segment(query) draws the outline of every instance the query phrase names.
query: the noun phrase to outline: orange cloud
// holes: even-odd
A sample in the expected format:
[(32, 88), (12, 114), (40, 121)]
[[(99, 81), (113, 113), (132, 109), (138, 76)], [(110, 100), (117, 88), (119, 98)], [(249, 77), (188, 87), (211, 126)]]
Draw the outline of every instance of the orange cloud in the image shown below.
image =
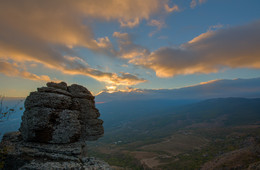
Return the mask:
[(176, 48), (168, 47), (161, 48), (146, 56), (133, 58), (129, 61), (130, 63), (154, 70), (158, 77), (171, 77), (176, 75), (195, 74), (204, 74), (213, 73), (226, 68), (251, 68), (260, 69), (260, 21), (241, 26), (231, 28), (221, 29), (214, 31), (210, 31), (202, 34), (190, 41)]
[(201, 40), (208, 38), (214, 35), (216, 33), (213, 31), (208, 31), (208, 32), (200, 34), (200, 35), (194, 38), (188, 42), (190, 44), (198, 42)]
[(156, 20), (154, 19), (150, 21), (149, 20), (148, 25), (153, 26), (158, 28), (154, 31), (153, 31), (150, 33), (149, 34), (150, 38), (152, 36), (157, 32), (161, 30), (161, 27), (162, 29), (165, 25), (164, 21), (162, 20)]
[(198, 0), (198, 3), (197, 0), (192, 0), (190, 3), (190, 7), (193, 8), (195, 8), (199, 2), (199, 4), (201, 4), (206, 2), (208, 0)]
[(140, 19), (138, 18), (136, 18), (132, 20), (125, 21), (121, 19), (119, 20), (121, 27), (128, 27), (132, 28), (138, 25), (139, 25), (140, 21)]
[(168, 4), (165, 4), (164, 7), (166, 11), (170, 13), (171, 12), (177, 11), (175, 12), (179, 11), (179, 9), (178, 5), (174, 5), (171, 7), (170, 8)]
[[(29, 61), (33, 63), (40, 63), (49, 68), (58, 70), (65, 74), (78, 75), (84, 75), (109, 84), (129, 85), (133, 85), (146, 81), (128, 73), (120, 74), (105, 72), (91, 68), (86, 61), (79, 57), (77, 55), (73, 48), (76, 47), (84, 47), (97, 52), (113, 56), (123, 54), (123, 52), (118, 52), (114, 50), (113, 46), (108, 37), (95, 38), (89, 23), (94, 20), (107, 21), (118, 21), (123, 26), (127, 26), (132, 27), (137, 25), (142, 19), (148, 19), (153, 14), (157, 13), (167, 1), (153, 0), (146, 0), (142, 1), (136, 0), (102, 0), (98, 1), (86, 0), (79, 0), (75, 1), (67, 0), (59, 0), (55, 1), (47, 0), (43, 1), (33, 0), (15, 0), (11, 1), (0, 1), (0, 25), (1, 29), (0, 34), (0, 59), (6, 61), (10, 60), (22, 63)], [(43, 79), (48, 80), (47, 76), (38, 76), (25, 71), (11, 75), (2, 69), (1, 72), (7, 75), (11, 76), (15, 75), (31, 79)], [(5, 61), (5, 66), (11, 67), (12, 63)]]
[(8, 76), (17, 77), (21, 77), (25, 79), (33, 80), (38, 81), (47, 81), (45, 82), (51, 81), (50, 77), (46, 76), (48, 75), (43, 75), (39, 76), (35, 74), (28, 72), (19, 68), (18, 67), (15, 63), (12, 64), (4, 61), (0, 61), (0, 73), (1, 73)]
[(127, 33), (114, 32), (113, 35), (113, 36), (117, 38), (117, 39), (119, 50), (114, 52), (115, 56), (120, 57), (118, 58), (131, 59), (136, 57), (143, 56), (149, 54), (149, 50), (141, 46), (134, 43), (133, 42), (131, 36)]
[(200, 82), (200, 85), (202, 85), (214, 83), (218, 81), (224, 80), (222, 79), (214, 79), (216, 80), (212, 80), (204, 82)]
[(152, 26), (156, 26), (159, 30), (160, 29), (164, 26), (164, 22), (157, 20), (154, 19), (152, 20), (148, 23), (148, 25)]

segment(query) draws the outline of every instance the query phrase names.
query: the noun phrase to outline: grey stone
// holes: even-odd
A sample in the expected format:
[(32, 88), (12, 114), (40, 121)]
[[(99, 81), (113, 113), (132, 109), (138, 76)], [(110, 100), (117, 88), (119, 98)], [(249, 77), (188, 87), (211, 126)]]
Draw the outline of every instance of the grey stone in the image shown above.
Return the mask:
[(86, 140), (91, 141), (97, 140), (99, 138), (103, 136), (104, 132), (104, 127), (101, 125), (97, 125), (95, 126), (86, 126), (86, 130), (85, 128), (86, 134)]
[(72, 85), (68, 87), (68, 91), (74, 96), (72, 97), (80, 98), (84, 98), (92, 100), (94, 99), (94, 97), (88, 89), (80, 85), (74, 84), (72, 84)]
[(47, 87), (52, 87), (58, 89), (64, 90), (67, 91), (67, 84), (64, 82), (57, 83), (53, 82), (49, 82), (45, 85), (47, 85)]
[[(47, 83), (48, 87), (44, 87), (38, 88), (38, 92), (31, 92), (29, 96), (26, 98), (25, 105), (26, 109), (23, 116), (20, 130), (22, 133), (23, 139), (27, 141), (31, 141), (47, 143), (69, 143), (73, 142), (97, 139), (103, 135), (104, 131), (102, 124), (103, 124), (103, 121), (98, 119), (100, 114), (97, 108), (96, 110), (94, 98), (90, 92), (84, 87), (79, 85), (74, 84), (67, 87), (67, 85), (62, 83), (57, 84), (53, 83)], [(68, 91), (56, 87), (66, 87)], [(95, 134), (97, 136), (94, 138)]]
[(95, 105), (93, 101), (87, 99), (79, 98), (74, 98), (73, 100), (73, 104), (74, 102), (76, 107), (77, 105), (77, 111), (78, 109), (81, 113), (81, 117), (85, 122), (88, 119), (95, 119), (99, 117), (100, 115), (99, 111), (95, 108)]
[(54, 126), (53, 127), (52, 141), (51, 139), (50, 143), (70, 143), (75, 142), (79, 140), (81, 131), (81, 127), (79, 119), (79, 113), (78, 111), (64, 110), (58, 114), (58, 120), (57, 118), (58, 123)]
[(102, 125), (103, 124), (103, 120), (99, 119), (88, 119), (87, 122), (88, 125), (93, 126), (98, 125)]
[(60, 111), (55, 109), (49, 108), (44, 108), (36, 107), (25, 111), (22, 117), (22, 121), (20, 129), (24, 140), (28, 141), (54, 143), (69, 143), (74, 142), (79, 140), (80, 135), (81, 131), (80, 122), (78, 118), (79, 114), (79, 111), (64, 110)]
[(21, 131), (23, 139), (27, 141), (46, 142), (51, 140), (52, 138), (53, 127), (58, 116), (55, 110), (56, 109), (49, 108), (35, 107), (33, 108), (25, 111), (22, 117), (22, 121), (21, 126), (19, 130)]
[(66, 109), (71, 107), (72, 101), (71, 97), (65, 95), (53, 93), (39, 92), (31, 92), (29, 96), (26, 98), (25, 103), (25, 109), (30, 109), (34, 107), (43, 107), (59, 109)]
[(48, 144), (31, 142), (27, 142), (23, 141), (19, 131), (11, 133), (5, 134), (0, 145), (0, 149), (7, 148), (7, 154), (5, 155), (4, 166), (4, 170), (14, 169), (31, 170), (43, 170), (41, 169), (47, 170), (52, 169), (65, 170), (78, 169), (82, 170), (86, 169), (86, 170), (90, 169), (109, 170), (111, 169), (109, 165), (105, 162), (94, 158), (86, 157), (86, 155), (81, 156), (82, 150), (85, 146), (85, 144), (80, 142), (69, 144)]
[(0, 145), (0, 149), (4, 148), (8, 148), (8, 151), (5, 156), (5, 164), (4, 169), (62, 169), (66, 170), (71, 169), (110, 169), (109, 165), (102, 161), (87, 157), (87, 147), (85, 141), (90, 140), (96, 140), (104, 135), (103, 121), (97, 118), (101, 115), (95, 105), (94, 97), (85, 87), (78, 85), (67, 86), (65, 82), (59, 83), (52, 83), (47, 83), (47, 87), (38, 88), (36, 92), (31, 92), (25, 101), (25, 110), (22, 117), (22, 122), (19, 130), (20, 132), (9, 133), (4, 136)]
[(67, 91), (60, 89), (59, 89), (52, 87), (40, 87), (42, 88), (37, 88), (38, 93), (39, 92), (43, 92), (52, 93), (61, 94), (69, 96), (72, 96), (72, 94)]

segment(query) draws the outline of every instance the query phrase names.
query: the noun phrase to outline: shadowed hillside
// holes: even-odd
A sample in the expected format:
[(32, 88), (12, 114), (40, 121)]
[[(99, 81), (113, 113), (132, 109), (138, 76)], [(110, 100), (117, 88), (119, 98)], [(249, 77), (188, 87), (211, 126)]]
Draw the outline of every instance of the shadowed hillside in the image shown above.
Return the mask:
[[(135, 116), (131, 115), (131, 110), (134, 106), (119, 104), (127, 110), (128, 115), (116, 117), (121, 110), (113, 109), (109, 110), (109, 113), (114, 115), (114, 121), (110, 119), (105, 129), (105, 135), (98, 143), (95, 147), (91, 145), (90, 153), (96, 156), (100, 156), (111, 164), (124, 167), (134, 167), (156, 169), (160, 167), (164, 169), (180, 168), (189, 169), (195, 169), (200, 167), (207, 162), (215, 159), (222, 160), (222, 154), (224, 158), (230, 152), (236, 153), (237, 157), (231, 160), (239, 161), (240, 157), (239, 154), (245, 153), (236, 150), (244, 150), (250, 155), (247, 161), (243, 166), (248, 166), (259, 160), (258, 149), (252, 150), (252, 148), (258, 148), (260, 125), (260, 99), (230, 98), (216, 98), (194, 103), (170, 106), (161, 110), (156, 110), (152, 109), (144, 113), (136, 114)], [(129, 157), (129, 161), (122, 163), (122, 157)], [(244, 148), (249, 140), (250, 148)], [(205, 167), (214, 165), (209, 162)], [(217, 166), (219, 167), (223, 161), (219, 161)], [(236, 167), (236, 164), (232, 163), (231, 167)], [(128, 116), (132, 118), (125, 121)], [(107, 110), (103, 110), (105, 116)], [(107, 117), (103, 117), (105, 123)], [(107, 157), (106, 154), (113, 155)]]

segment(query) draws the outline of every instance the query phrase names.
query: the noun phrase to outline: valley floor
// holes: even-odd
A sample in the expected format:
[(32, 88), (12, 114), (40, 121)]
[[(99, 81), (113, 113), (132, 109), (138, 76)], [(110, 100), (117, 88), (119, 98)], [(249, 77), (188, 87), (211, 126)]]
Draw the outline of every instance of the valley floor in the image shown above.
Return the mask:
[(115, 169), (127, 168), (132, 169), (229, 169), (233, 168), (244, 169), (255, 169), (260, 168), (260, 125), (248, 125), (246, 126), (222, 127), (212, 127), (208, 128), (204, 127), (195, 128), (187, 127), (174, 132), (169, 136), (152, 141), (150, 143), (145, 140), (138, 140), (128, 143), (124, 141), (112, 143), (101, 142), (95, 145), (91, 144), (89, 146), (89, 154), (103, 159), (111, 165), (115, 166)]

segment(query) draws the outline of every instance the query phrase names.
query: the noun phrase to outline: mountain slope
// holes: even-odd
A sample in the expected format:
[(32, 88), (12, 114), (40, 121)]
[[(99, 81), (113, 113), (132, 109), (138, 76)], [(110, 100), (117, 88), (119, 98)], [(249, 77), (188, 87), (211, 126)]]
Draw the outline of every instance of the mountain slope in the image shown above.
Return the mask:
[[(89, 153), (94, 156), (99, 156), (109, 162), (110, 164), (129, 168), (135, 166), (141, 169), (197, 169), (211, 167), (218, 169), (222, 167), (226, 167), (230, 169), (238, 167), (248, 167), (259, 166), (260, 157), (259, 153), (260, 117), (260, 98), (253, 99), (239, 98), (218, 98), (216, 99), (211, 99), (189, 104), (170, 107), (161, 111), (159, 110), (152, 114), (146, 113), (135, 117), (127, 122), (123, 122), (117, 126), (105, 128), (105, 136), (95, 144), (90, 146)], [(127, 157), (129, 161), (125, 162), (121, 159)]]
[[(161, 137), (169, 135), (180, 128), (184, 128), (189, 126), (194, 127), (221, 127), (238, 126), (250, 124), (256, 124), (260, 122), (260, 99), (232, 98), (219, 98), (217, 99), (211, 99), (191, 104), (181, 105), (162, 110), (148, 111), (144, 114), (137, 114), (130, 119), (124, 119), (130, 117), (131, 117), (132, 112), (126, 112), (113, 120), (108, 117), (104, 116), (103, 118), (104, 122), (110, 123), (105, 126), (105, 136), (102, 140), (106, 140), (109, 138), (115, 140), (126, 140), (129, 136), (133, 136), (136, 138), (129, 141), (132, 141), (138, 139), (153, 137)], [(114, 112), (111, 109), (110, 112)]]

